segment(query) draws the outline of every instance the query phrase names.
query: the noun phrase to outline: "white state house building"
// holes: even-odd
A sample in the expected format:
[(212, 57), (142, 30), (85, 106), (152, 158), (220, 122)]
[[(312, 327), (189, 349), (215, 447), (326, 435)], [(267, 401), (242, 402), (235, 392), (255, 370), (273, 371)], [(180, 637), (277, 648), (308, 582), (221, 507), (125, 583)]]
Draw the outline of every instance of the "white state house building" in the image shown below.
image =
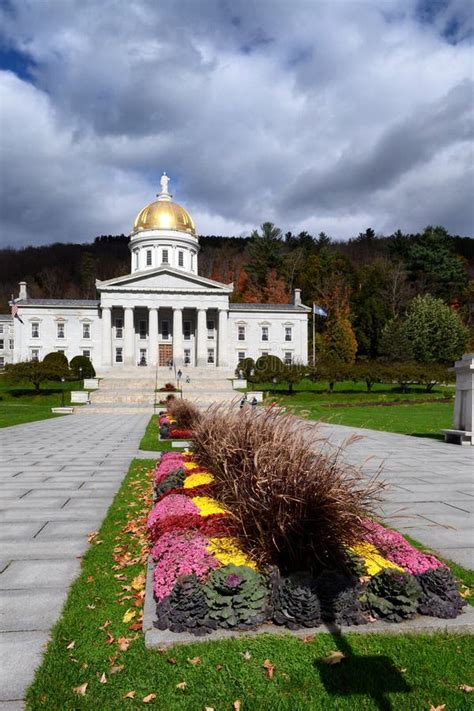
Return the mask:
[(133, 365), (165, 366), (171, 359), (175, 365), (234, 368), (245, 357), (257, 358), (266, 354), (276, 355), (286, 362), (307, 362), (307, 320), (311, 309), (301, 303), (300, 290), (295, 290), (292, 304), (228, 303), (234, 286), (198, 276), (199, 243), (193, 221), (185, 209), (172, 201), (168, 188), (169, 178), (164, 174), (160, 180), (161, 190), (156, 200), (139, 211), (130, 236), (131, 272), (127, 275), (96, 283), (99, 299), (29, 299), (26, 282), (22, 282), (16, 303), (22, 323), (14, 318), (13, 350), (6, 360), (16, 362), (43, 358), (48, 352), (61, 351), (70, 359), (78, 354), (89, 357), (98, 372)]

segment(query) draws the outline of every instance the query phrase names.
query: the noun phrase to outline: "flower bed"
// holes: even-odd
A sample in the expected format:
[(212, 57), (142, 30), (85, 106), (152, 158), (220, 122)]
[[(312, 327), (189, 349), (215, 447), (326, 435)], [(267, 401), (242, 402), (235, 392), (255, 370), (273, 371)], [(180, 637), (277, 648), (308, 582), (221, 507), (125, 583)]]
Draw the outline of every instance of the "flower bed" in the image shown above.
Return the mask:
[(160, 434), (161, 439), (188, 439), (192, 437), (192, 430), (185, 428), (179, 427), (175, 419), (167, 412), (162, 412), (159, 415), (158, 421)]
[(213, 498), (214, 477), (194, 460), (192, 454), (170, 452), (162, 455), (155, 472), (155, 502), (148, 518), (147, 528), (154, 562), (154, 593), (157, 604), (157, 627), (177, 632), (188, 631), (200, 636), (216, 629), (250, 629), (266, 621), (292, 629), (317, 626), (326, 620), (340, 625), (366, 624), (377, 618), (396, 623), (420, 614), (452, 619), (461, 613), (464, 603), (449, 569), (432, 555), (425, 554), (412, 547), (399, 533), (389, 530), (372, 520), (361, 522), (360, 541), (342, 550), (338, 569), (320, 569), (312, 573), (303, 571), (284, 574), (274, 566), (260, 566), (243, 551), (237, 539), (233, 514)]

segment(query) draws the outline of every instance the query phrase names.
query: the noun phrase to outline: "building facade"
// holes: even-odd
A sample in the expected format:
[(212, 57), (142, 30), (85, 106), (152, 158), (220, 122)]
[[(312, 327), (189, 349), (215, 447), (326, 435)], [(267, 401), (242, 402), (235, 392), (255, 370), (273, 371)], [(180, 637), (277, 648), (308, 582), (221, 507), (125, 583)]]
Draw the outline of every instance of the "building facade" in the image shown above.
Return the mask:
[(14, 326), (12, 318), (8, 315), (0, 314), (0, 372), (6, 364), (13, 362), (14, 352)]
[(98, 300), (58, 300), (29, 298), (26, 282), (21, 282), (17, 305), (23, 324), (14, 318), (14, 362), (44, 357), (50, 351), (62, 351), (70, 359), (78, 354), (90, 358), (98, 372), (133, 365), (165, 366), (171, 360), (177, 365), (234, 368), (243, 357), (257, 358), (266, 354), (276, 355), (286, 362), (307, 362), (307, 325), (309, 308), (301, 303), (300, 291), (296, 288), (292, 304), (256, 304), (230, 303), (233, 286), (202, 277), (198, 272), (199, 245), (193, 221), (184, 208), (172, 201), (168, 188), (169, 178), (164, 174), (161, 179), (161, 190), (156, 200), (141, 210), (136, 219), (130, 236), (131, 270), (129, 274), (105, 281), (97, 281)]

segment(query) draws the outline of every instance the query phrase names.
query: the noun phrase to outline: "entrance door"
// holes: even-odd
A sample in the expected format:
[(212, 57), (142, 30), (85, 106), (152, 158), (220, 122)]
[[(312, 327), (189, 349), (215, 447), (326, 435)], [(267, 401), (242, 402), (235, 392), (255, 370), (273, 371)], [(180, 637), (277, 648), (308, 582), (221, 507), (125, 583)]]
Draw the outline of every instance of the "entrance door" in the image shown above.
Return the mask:
[(172, 361), (173, 355), (173, 349), (172, 344), (159, 344), (159, 366), (166, 366), (171, 359)]

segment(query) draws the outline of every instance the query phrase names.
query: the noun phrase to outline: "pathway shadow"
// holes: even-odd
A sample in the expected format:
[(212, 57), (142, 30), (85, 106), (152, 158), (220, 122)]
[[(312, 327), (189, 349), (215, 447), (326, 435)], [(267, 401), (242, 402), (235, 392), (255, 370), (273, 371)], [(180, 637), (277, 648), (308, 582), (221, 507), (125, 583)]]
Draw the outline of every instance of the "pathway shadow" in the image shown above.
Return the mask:
[[(336, 696), (369, 696), (381, 711), (392, 711), (393, 707), (387, 695), (391, 693), (409, 693), (411, 688), (398, 668), (390, 657), (381, 655), (362, 656), (354, 653), (346, 637), (340, 633), (340, 629), (334, 625), (328, 625), (337, 650), (343, 653), (346, 657), (340, 664), (332, 665), (324, 663), (320, 660), (316, 660), (314, 665), (328, 694)], [(353, 706), (357, 708), (355, 701)]]

